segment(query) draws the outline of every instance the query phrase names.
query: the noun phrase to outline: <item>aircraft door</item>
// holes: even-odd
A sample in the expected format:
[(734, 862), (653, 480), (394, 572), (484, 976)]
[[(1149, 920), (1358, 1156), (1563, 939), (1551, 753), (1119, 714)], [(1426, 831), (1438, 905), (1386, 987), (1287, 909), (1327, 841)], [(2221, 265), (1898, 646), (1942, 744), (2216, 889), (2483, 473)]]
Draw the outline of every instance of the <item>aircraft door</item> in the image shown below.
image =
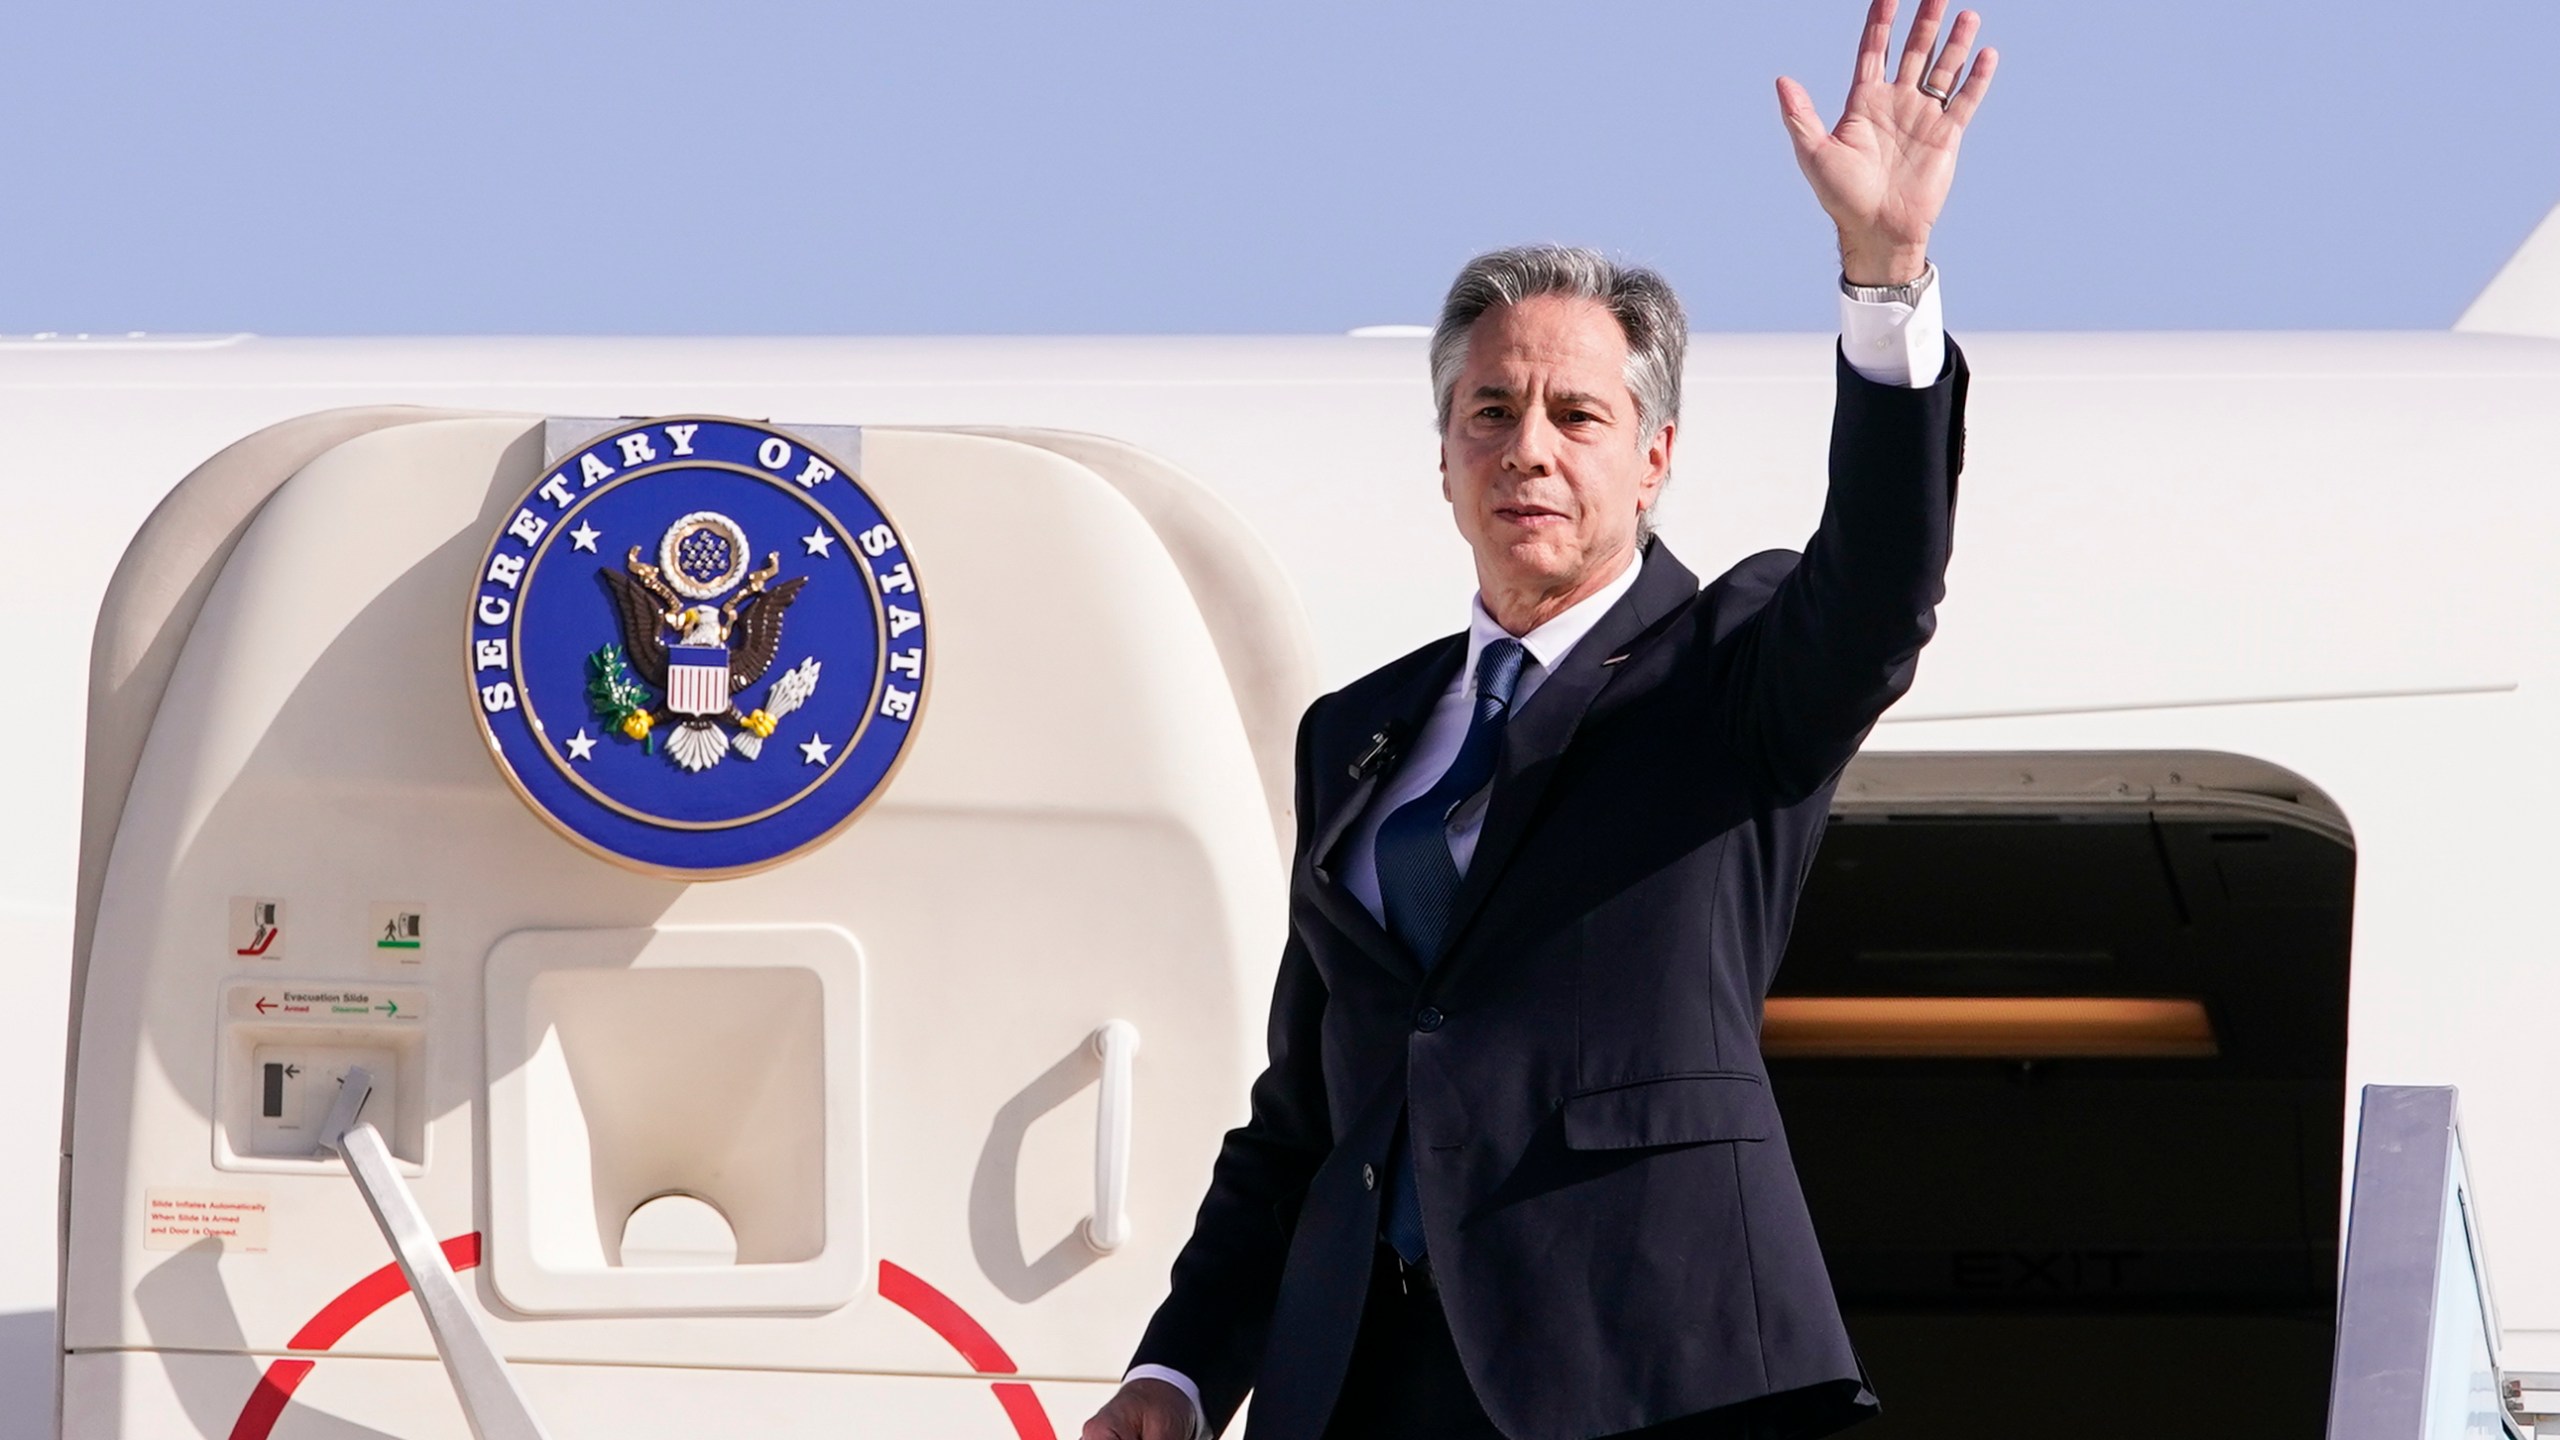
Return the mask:
[[(1234, 607), (1203, 606), (1186, 571), (1276, 577), (1247, 536), (1196, 527), (1170, 545), (1147, 507), (1070, 454), (988, 433), (757, 429), (792, 452), (787, 470), (738, 454), (740, 501), (641, 501), (644, 470), (673, 458), (674, 425), (449, 415), (354, 435), (281, 476), (229, 551), (194, 554), (211, 578), (158, 695), (107, 697), (95, 723), (147, 724), (94, 889), (71, 1100), (63, 1433), (461, 1436), (469, 1430), (347, 1168), (312, 1135), (350, 1066), (374, 1077), (366, 1110), (482, 1325), (550, 1435), (1042, 1434), (1073, 1423), (1115, 1379), (1183, 1236), (1218, 1134), (1239, 1115), (1283, 922), (1272, 804), (1255, 746), (1303, 702), (1304, 625), (1276, 579), (1246, 608), (1284, 621), (1299, 667), (1235, 684)], [(872, 786), (765, 858), (719, 848), (732, 812), (788, 819), (792, 800), (731, 802), (723, 784), (817, 795), (891, 725), (908, 726)], [(850, 514), (856, 486), (895, 530), (756, 520), (817, 501)], [(526, 606), (515, 649), (483, 673), (490, 597)], [(493, 581), (517, 528), (541, 531), (514, 586)], [(757, 612), (806, 575), (772, 645)], [(600, 447), (611, 472), (592, 499), (576, 464)], [(539, 720), (492, 710), (498, 683)], [(908, 622), (931, 648), (902, 670)], [(822, 589), (852, 550), (842, 600)]]

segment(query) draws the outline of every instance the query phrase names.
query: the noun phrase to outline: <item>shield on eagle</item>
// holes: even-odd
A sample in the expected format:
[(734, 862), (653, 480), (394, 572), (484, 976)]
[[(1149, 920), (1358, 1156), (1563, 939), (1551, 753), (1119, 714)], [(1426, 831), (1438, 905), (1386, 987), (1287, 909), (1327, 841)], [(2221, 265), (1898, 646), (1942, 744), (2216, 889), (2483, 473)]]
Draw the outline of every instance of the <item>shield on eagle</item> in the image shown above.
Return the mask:
[(724, 645), (670, 645), (668, 651), (666, 698), (669, 710), (680, 715), (709, 717), (728, 714), (731, 706), (730, 650)]

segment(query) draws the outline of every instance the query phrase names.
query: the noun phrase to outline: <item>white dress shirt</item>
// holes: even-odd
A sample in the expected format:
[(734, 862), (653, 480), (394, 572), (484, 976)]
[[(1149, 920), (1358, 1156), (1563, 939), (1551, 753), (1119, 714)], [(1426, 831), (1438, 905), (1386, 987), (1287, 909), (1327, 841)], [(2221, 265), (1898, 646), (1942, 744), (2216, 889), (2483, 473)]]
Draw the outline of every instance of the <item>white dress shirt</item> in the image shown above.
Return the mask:
[[(1465, 661), (1435, 703), (1409, 750), (1394, 765), (1343, 842), (1338, 871), (1342, 883), (1383, 926), (1385, 918), (1376, 862), (1376, 838), (1386, 818), (1433, 787), (1457, 757), (1473, 716), (1476, 666), (1485, 647), (1508, 634), (1488, 613), (1479, 596), (1471, 601)], [(1637, 580), (1642, 561), (1637, 556), (1609, 583), (1518, 638), (1527, 652), (1508, 713), (1518, 715), (1562, 660)], [(1480, 837), (1491, 785), (1455, 808), (1447, 824), (1448, 843), (1459, 875), (1465, 876)]]
[[(1382, 925), (1385, 918), (1376, 868), (1375, 839), (1386, 817), (1433, 786), (1456, 758), (1472, 715), (1475, 667), (1485, 645), (1507, 633), (1489, 616), (1479, 595), (1470, 600), (1465, 662), (1437, 701), (1410, 749), (1396, 764), (1342, 844), (1340, 881)], [(1860, 301), (1843, 293), (1839, 300), (1842, 352), (1852, 367), (1873, 383), (1913, 388), (1933, 384), (1944, 365), (1945, 341), (1938, 274), (1933, 264), (1924, 272), (1923, 288), (1913, 303)], [(1516, 716), (1570, 651), (1636, 582), (1640, 558), (1605, 586), (1519, 638), (1528, 654), (1511, 703)], [(1491, 786), (1455, 809), (1447, 827), (1452, 857), (1462, 878), (1477, 847)], [(1150, 1377), (1173, 1385), (1192, 1401), (1197, 1435), (1209, 1434), (1198, 1388), (1190, 1377), (1169, 1367), (1141, 1364), (1128, 1370), (1123, 1382)]]
[(1945, 361), (1945, 339), (1938, 271), (1932, 263), (1923, 272), (1920, 292), (1912, 303), (1859, 301), (1843, 293), (1839, 302), (1843, 353), (1853, 368), (1873, 383), (1919, 389), (1934, 383)]

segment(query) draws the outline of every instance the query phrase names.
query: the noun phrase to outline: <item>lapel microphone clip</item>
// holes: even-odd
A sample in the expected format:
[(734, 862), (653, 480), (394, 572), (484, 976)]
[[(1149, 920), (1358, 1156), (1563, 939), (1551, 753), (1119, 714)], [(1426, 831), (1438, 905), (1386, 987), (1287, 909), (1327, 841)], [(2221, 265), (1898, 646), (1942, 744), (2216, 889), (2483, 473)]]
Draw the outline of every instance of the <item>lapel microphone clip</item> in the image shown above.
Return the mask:
[(1348, 768), (1349, 777), (1355, 781), (1368, 779), (1391, 765), (1397, 756), (1400, 738), (1398, 726), (1391, 724), (1372, 735), (1367, 746), (1352, 762)]

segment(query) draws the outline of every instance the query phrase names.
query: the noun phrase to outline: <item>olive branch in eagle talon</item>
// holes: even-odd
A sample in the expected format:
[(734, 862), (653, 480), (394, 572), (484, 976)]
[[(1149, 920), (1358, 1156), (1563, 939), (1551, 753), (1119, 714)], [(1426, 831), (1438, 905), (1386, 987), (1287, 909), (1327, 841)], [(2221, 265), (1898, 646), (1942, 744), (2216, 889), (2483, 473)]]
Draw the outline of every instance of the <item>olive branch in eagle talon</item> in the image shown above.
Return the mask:
[(610, 726), (628, 738), (643, 742), (651, 754), (655, 752), (655, 741), (650, 736), (653, 701), (649, 693), (631, 673), (620, 646), (609, 642), (588, 657), (589, 682), (586, 689), (592, 710)]
[(819, 667), (813, 656), (777, 678), (764, 706), (742, 713), (734, 704), (718, 715), (674, 714), (666, 706), (671, 631), (676, 645), (728, 646), (728, 696), (739, 695), (762, 680), (779, 652), (784, 616), (807, 582), (806, 576), (777, 581), (780, 554), (773, 552), (722, 605), (693, 603), (676, 594), (635, 545), (627, 556), (628, 573), (599, 570), (617, 609), (624, 644), (604, 647), (590, 656), (589, 700), (599, 715), (626, 738), (655, 747), (654, 730), (673, 721), (665, 740), (669, 757), (688, 771), (706, 770), (732, 748), (753, 761), (780, 720), (814, 691)]

